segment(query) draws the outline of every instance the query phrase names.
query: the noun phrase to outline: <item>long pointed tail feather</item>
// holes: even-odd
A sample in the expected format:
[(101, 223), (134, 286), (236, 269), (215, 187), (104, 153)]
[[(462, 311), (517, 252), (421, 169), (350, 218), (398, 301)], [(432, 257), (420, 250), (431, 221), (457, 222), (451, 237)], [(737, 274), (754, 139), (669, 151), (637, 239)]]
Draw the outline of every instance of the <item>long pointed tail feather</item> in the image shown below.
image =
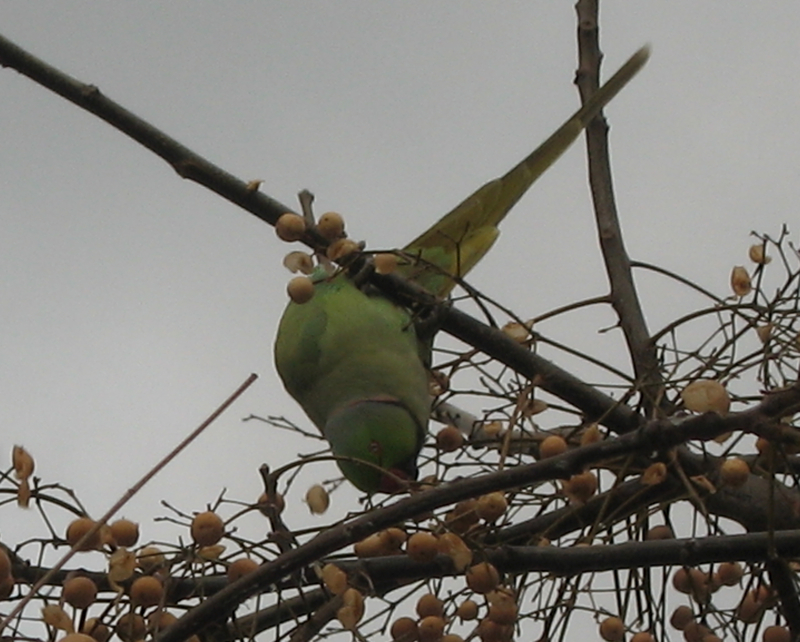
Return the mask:
[(493, 230), (538, 178), (566, 151), (592, 119), (609, 103), (646, 63), (650, 54), (649, 46), (640, 49), (568, 119), (549, 137), (523, 160), (502, 176), (486, 183), (403, 249), (422, 260), (405, 270), (405, 275), (437, 295), (444, 296), (452, 289), (453, 283), (446, 273), (463, 277), (488, 251), (497, 235)]

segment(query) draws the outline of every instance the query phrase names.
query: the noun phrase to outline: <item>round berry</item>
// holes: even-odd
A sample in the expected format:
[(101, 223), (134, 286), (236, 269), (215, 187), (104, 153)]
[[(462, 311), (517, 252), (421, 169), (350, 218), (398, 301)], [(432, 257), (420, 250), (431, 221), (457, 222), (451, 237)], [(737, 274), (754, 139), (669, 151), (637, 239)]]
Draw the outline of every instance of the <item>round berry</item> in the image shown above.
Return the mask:
[(109, 627), (101, 622), (98, 618), (93, 617), (86, 620), (81, 628), (81, 633), (88, 635), (93, 642), (106, 642), (110, 638), (112, 633)]
[(392, 623), (390, 630), (390, 635), (393, 642), (414, 642), (419, 638), (419, 634), (417, 622), (413, 619), (409, 617), (400, 617)]
[(364, 602), (363, 595), (356, 589), (352, 588), (348, 588), (342, 595), (343, 606), (337, 610), (337, 618), (345, 629), (353, 630), (364, 614)]
[(229, 583), (233, 583), (242, 577), (256, 570), (259, 566), (258, 562), (250, 558), (241, 558), (234, 561), (228, 566), (226, 574)]
[(478, 614), (478, 604), (473, 600), (468, 599), (460, 604), (456, 611), (456, 616), (460, 618), (463, 621), (470, 621), (476, 619)]
[(82, 609), (88, 608), (96, 599), (98, 590), (97, 586), (93, 580), (84, 576), (77, 576), (71, 578), (64, 583), (62, 594), (65, 601), (75, 608)]
[(136, 642), (144, 638), (146, 630), (146, 626), (144, 618), (140, 615), (135, 613), (126, 613), (120, 617), (115, 625), (114, 630), (117, 636), (124, 642)]
[(349, 239), (343, 238), (335, 241), (329, 246), (326, 252), (326, 257), (333, 261), (341, 262), (351, 256), (360, 251), (360, 245)]
[(487, 562), (483, 562), (472, 566), (467, 570), (465, 575), (467, 586), (476, 593), (483, 594), (487, 594), (498, 586), (499, 582), (499, 574), (496, 568), (491, 564)]
[(390, 274), (396, 271), (398, 263), (396, 255), (389, 253), (379, 253), (374, 256), (374, 263), (375, 269), (378, 274)]
[(442, 617), (444, 613), (444, 602), (432, 593), (427, 593), (420, 597), (416, 606), (416, 610), (419, 617), (422, 618), (429, 616), (435, 616)]
[(167, 627), (176, 622), (178, 618), (170, 612), (159, 609), (152, 612), (147, 618), (148, 628), (155, 631), (167, 628)]
[(478, 517), (486, 522), (493, 522), (502, 516), (508, 508), (508, 503), (503, 492), (498, 491), (481, 496), (477, 501), (475, 508), (476, 513)]
[(313, 282), (306, 276), (298, 276), (291, 279), (287, 285), (287, 293), (292, 302), (298, 304), (302, 304), (306, 303), (312, 299), (315, 291)]
[(432, 561), (438, 553), (437, 540), (436, 536), (427, 532), (419, 532), (411, 535), (406, 544), (406, 552), (409, 557), (416, 562), (427, 563)]
[(790, 632), (787, 628), (782, 626), (773, 625), (764, 629), (762, 636), (763, 642), (791, 642), (791, 636)]
[(474, 525), (478, 523), (479, 519), (475, 510), (477, 500), (473, 499), (468, 499), (457, 503), (452, 510), (447, 513), (445, 525), (452, 531), (459, 534), (465, 533)]
[(200, 547), (211, 546), (218, 543), (224, 534), (224, 525), (222, 520), (217, 514), (212, 511), (205, 511), (194, 516), (191, 525), (191, 536), (195, 543)]
[(571, 501), (581, 504), (585, 503), (596, 493), (598, 486), (598, 481), (596, 475), (590, 471), (586, 471), (572, 476), (571, 478), (563, 483), (565, 493)]
[(565, 439), (559, 435), (550, 435), (541, 442), (539, 450), (540, 458), (545, 459), (562, 454), (567, 451), (568, 445)]
[(692, 382), (684, 388), (680, 395), (687, 409), (693, 412), (704, 413), (702, 412), (714, 411), (721, 415), (726, 415), (729, 411), (731, 399), (728, 393), (724, 386), (717, 381), (705, 379), (701, 379)]
[(744, 574), (744, 571), (741, 565), (737, 562), (721, 562), (717, 568), (715, 575), (720, 585), (727, 586), (737, 586)]
[(621, 642), (624, 638), (625, 629), (624, 624), (620, 618), (616, 617), (607, 617), (600, 624), (599, 631), (601, 638), (607, 642)]
[(464, 443), (464, 437), (460, 430), (454, 426), (446, 426), (439, 431), (436, 435), (436, 444), (438, 449), (443, 452), (453, 452), (460, 449)]
[(429, 616), (420, 620), (418, 625), (419, 637), (420, 642), (436, 642), (442, 638), (445, 624), (444, 619), (438, 616)]
[(445, 533), (438, 537), (437, 546), (438, 552), (450, 557), (455, 568), (459, 571), (464, 571), (472, 562), (473, 555), (472, 551), (466, 544), (461, 537), (454, 533)]
[(154, 546), (148, 546), (141, 549), (136, 556), (136, 565), (146, 573), (150, 573), (160, 567), (165, 563), (166, 559), (161, 550)]
[(317, 224), (317, 230), (321, 236), (327, 240), (332, 241), (343, 236), (344, 232), (344, 220), (342, 216), (335, 212), (327, 212), (321, 216)]
[(335, 564), (329, 563), (322, 568), (321, 575), (322, 580), (328, 590), (335, 595), (341, 595), (348, 589), (348, 579), (347, 574)]
[(720, 467), (720, 477), (725, 484), (734, 487), (740, 487), (747, 481), (750, 475), (750, 469), (747, 463), (741, 459), (736, 457), (732, 457), (725, 460)]
[[(96, 526), (96, 522), (88, 517), (84, 517), (73, 520), (69, 525), (66, 534), (66, 538), (71, 547), (75, 547), (80, 540)], [(100, 547), (102, 542), (100, 530), (98, 528), (81, 546), (78, 550), (85, 551), (95, 550)]]
[(321, 484), (314, 484), (308, 490), (305, 499), (311, 513), (316, 515), (325, 513), (329, 506), (330, 501), (329, 494)]
[(137, 543), (139, 536), (139, 528), (138, 524), (130, 520), (124, 519), (119, 519), (110, 524), (110, 529), (111, 535), (118, 546), (132, 547)]
[(292, 213), (286, 213), (281, 216), (276, 223), (275, 228), (276, 233), (280, 239), (289, 242), (298, 241), (304, 236), (306, 229), (306, 223), (302, 216)]
[(658, 525), (649, 529), (644, 537), (647, 541), (673, 539), (674, 538), (674, 534), (670, 526), (666, 525)]
[(164, 593), (163, 584), (159, 579), (153, 576), (143, 576), (136, 579), (131, 586), (130, 593), (131, 600), (134, 605), (145, 607), (149, 607), (157, 605), (161, 603)]

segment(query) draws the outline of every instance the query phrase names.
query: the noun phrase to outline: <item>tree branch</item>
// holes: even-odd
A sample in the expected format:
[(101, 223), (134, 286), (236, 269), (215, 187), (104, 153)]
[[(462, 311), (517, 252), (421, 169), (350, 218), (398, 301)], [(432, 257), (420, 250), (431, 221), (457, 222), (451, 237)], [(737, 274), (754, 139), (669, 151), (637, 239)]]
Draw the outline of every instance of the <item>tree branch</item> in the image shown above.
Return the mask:
[(714, 413), (708, 413), (690, 418), (676, 425), (664, 420), (651, 421), (640, 429), (616, 438), (594, 443), (536, 463), (519, 466), (475, 477), (449, 482), (396, 502), (322, 531), (306, 543), (265, 564), (200, 604), (178, 620), (157, 638), (159, 642), (179, 642), (214, 621), (220, 613), (228, 613), (239, 604), (307, 565), (368, 536), (373, 533), (413, 517), (462, 500), (490, 492), (528, 486), (539, 482), (562, 479), (604, 460), (619, 458), (632, 453), (665, 450), (695, 439), (708, 440), (731, 430), (753, 430), (782, 416), (786, 409), (795, 407), (800, 397), (800, 385), (768, 396), (762, 404), (750, 410), (722, 417)]
[(170, 164), (181, 177), (194, 181), (248, 211), (273, 226), (281, 214), (291, 211), (288, 207), (262, 193), (205, 159), (141, 118), (102, 94), (97, 86), (81, 82), (34, 56), (4, 37), (0, 35), (0, 65), (13, 68), (30, 79), (54, 92), (83, 109), (95, 115), (145, 147)]
[[(624, 335), (642, 396), (643, 406), (647, 414), (660, 403), (663, 383), (655, 348), (649, 333), (632, 276), (630, 261), (624, 243), (615, 202), (608, 144), (608, 124), (600, 113), (586, 128), (589, 176), (599, 238), (611, 290), (610, 297)], [(579, 65), (576, 81), (584, 104), (599, 86), (599, 73), (602, 54), (599, 47), (598, 0), (579, 0), (576, 5), (578, 24)]]
[[(602, 423), (623, 437), (581, 447), (552, 459), (442, 485), (325, 530), (301, 546), (285, 552), (235, 584), (225, 586), (161, 634), (160, 641), (177, 640), (199, 630), (259, 592), (272, 591), (299, 569), (376, 531), (428, 511), (495, 490), (505, 490), (565, 477), (586, 467), (637, 452), (649, 454), (684, 444), (688, 440), (706, 440), (735, 429), (777, 438), (791, 438), (772, 422), (798, 406), (798, 387), (768, 396), (758, 407), (723, 418), (711, 413), (674, 423), (665, 420), (645, 422), (644, 416), (519, 344), (497, 330), (431, 298), (397, 276), (370, 277), (386, 293), (412, 307), (422, 305), (440, 309), (442, 329), (487, 354), (579, 410), (586, 420)], [(0, 36), (0, 64), (13, 68), (111, 124), (168, 162), (180, 176), (197, 182), (272, 225), (288, 208), (214, 165), (100, 93), (98, 89), (67, 76)], [(502, 569), (572, 573), (628, 567), (716, 561), (735, 558), (764, 561), (766, 549), (770, 555), (797, 556), (797, 533), (777, 532), (668, 542), (639, 542), (604, 548), (602, 557), (593, 549), (542, 549), (506, 546), (485, 552)], [(646, 410), (656, 407), (663, 383), (655, 352), (638, 299), (615, 208), (608, 154), (606, 122), (598, 117), (587, 129), (590, 175), (600, 241), (611, 286), (611, 298), (625, 336)], [(736, 491), (725, 488), (702, 499), (711, 514), (729, 516), (752, 531), (792, 528), (798, 524), (798, 493), (774, 481), (752, 475), (745, 486)], [(553, 511), (503, 531), (497, 541), (521, 541), (524, 528), (563, 534), (612, 517), (617, 521), (633, 508), (677, 497), (682, 487), (666, 485), (646, 498), (635, 480), (629, 480), (580, 510)], [(597, 1), (578, 0), (580, 61), (577, 80), (583, 100), (597, 88), (601, 55), (597, 43)], [(713, 476), (714, 459), (692, 454), (687, 447), (679, 452), (681, 463)], [(781, 600), (789, 606), (793, 630), (800, 627), (796, 594), (786, 581)], [(374, 585), (377, 592), (391, 590), (404, 575), (398, 569)], [(265, 609), (262, 627), (291, 616), (292, 610)], [(322, 591), (310, 591), (314, 599), (303, 604), (308, 613), (328, 599)], [(423, 571), (406, 560), (392, 559), (384, 564), (401, 564), (410, 576)], [(382, 560), (353, 562), (380, 574)], [(316, 250), (325, 242), (310, 233), (302, 240)], [(774, 584), (786, 578), (783, 567), (773, 566)], [(419, 577), (431, 577), (431, 568), (426, 568)]]
[[(249, 188), (247, 184), (221, 169), (118, 104), (102, 95), (98, 89), (73, 78), (27, 52), (0, 35), (0, 64), (12, 68), (84, 109), (96, 115), (149, 149), (169, 163), (182, 176), (200, 184), (253, 214), (263, 221), (273, 225), (279, 216), (291, 209), (265, 195)], [(498, 330), (482, 323), (452, 308), (447, 308), (442, 315), (442, 329), (498, 360), (532, 380), (541, 380), (542, 388), (576, 407), (591, 421), (598, 421), (619, 433), (627, 432), (640, 424), (641, 419), (634, 411), (509, 339)], [(395, 275), (379, 278), (375, 275), (373, 281), (391, 296), (405, 295), (405, 302), (423, 300), (431, 307), (440, 303)], [(309, 233), (302, 241), (316, 250), (324, 245), (324, 241)]]

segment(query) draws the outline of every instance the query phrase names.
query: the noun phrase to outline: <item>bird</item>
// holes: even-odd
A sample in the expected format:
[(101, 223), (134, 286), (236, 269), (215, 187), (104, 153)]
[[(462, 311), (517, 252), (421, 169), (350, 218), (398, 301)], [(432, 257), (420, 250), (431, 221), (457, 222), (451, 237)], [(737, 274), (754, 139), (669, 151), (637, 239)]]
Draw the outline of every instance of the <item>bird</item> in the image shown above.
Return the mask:
[[(417, 460), (426, 436), (431, 404), (428, 370), (430, 343), (418, 334), (411, 312), (343, 269), (332, 274), (320, 267), (313, 273), (314, 294), (306, 303), (289, 302), (279, 323), (274, 346), (275, 367), (289, 394), (297, 401), (328, 442), (342, 474), (357, 488), (368, 494), (397, 492), (417, 477)], [(643, 67), (649, 56), (649, 47), (641, 48), (560, 127), (535, 150), (505, 174), (486, 183), (403, 248), (402, 254), (410, 259), (398, 272), (437, 297), (445, 298), (460, 278), (464, 277), (490, 249), (499, 234), (498, 224), (543, 172), (559, 158), (598, 113)]]

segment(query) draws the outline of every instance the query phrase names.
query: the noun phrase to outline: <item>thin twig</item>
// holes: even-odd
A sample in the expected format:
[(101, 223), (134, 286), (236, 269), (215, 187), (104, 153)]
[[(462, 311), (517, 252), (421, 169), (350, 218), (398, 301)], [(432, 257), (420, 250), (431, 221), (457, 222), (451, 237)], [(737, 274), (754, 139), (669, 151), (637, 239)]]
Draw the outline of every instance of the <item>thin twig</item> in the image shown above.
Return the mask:
[(303, 545), (284, 554), (228, 586), (190, 611), (158, 636), (158, 642), (179, 642), (213, 622), (219, 614), (228, 612), (249, 598), (302, 568), (373, 533), (413, 517), (462, 500), (486, 493), (531, 485), (540, 482), (566, 478), (598, 462), (642, 451), (665, 450), (694, 439), (709, 440), (731, 430), (763, 431), (768, 423), (780, 418), (786, 410), (800, 404), (800, 385), (767, 396), (760, 405), (740, 413), (732, 413), (725, 417), (710, 413), (690, 418), (676, 425), (664, 420), (651, 421), (640, 429), (621, 436), (581, 447), (542, 461), (443, 484), (324, 530)]
[(101, 517), (96, 521), (94, 525), (44, 576), (37, 581), (25, 597), (17, 603), (5, 619), (0, 624), (0, 630), (4, 629), (17, 614), (21, 613), (24, 608), (38, 593), (40, 589), (51, 581), (52, 576), (60, 570), (78, 551), (82, 550), (82, 546), (95, 537), (102, 527), (115, 514), (159, 472), (165, 467), (212, 423), (257, 379), (257, 375), (252, 374), (230, 396), (209, 415), (207, 419), (178, 444), (174, 449), (163, 458), (135, 484)]

